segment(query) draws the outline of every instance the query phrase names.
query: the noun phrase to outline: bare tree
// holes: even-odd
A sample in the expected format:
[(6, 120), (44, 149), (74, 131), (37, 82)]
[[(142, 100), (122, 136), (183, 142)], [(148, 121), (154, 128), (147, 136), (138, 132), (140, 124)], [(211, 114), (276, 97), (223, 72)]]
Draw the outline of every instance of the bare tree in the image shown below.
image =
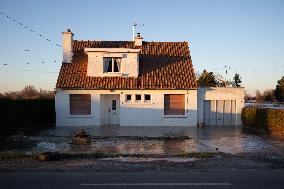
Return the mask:
[(21, 92), (21, 98), (26, 99), (32, 99), (39, 98), (39, 93), (35, 88), (34, 86), (30, 85), (26, 86), (25, 87), (23, 90), (21, 90), (20, 94)]
[(0, 92), (0, 98), (7, 98), (16, 100), (17, 99), (32, 99), (43, 98), (47, 98), (51, 99), (54, 98), (54, 93), (53, 91), (49, 91), (40, 89), (40, 91), (36, 90), (34, 86), (30, 85), (29, 85), (20, 91), (12, 91), (4, 93), (3, 96)]
[(257, 103), (262, 103), (264, 100), (262, 95), (260, 91), (258, 90), (256, 90), (256, 99), (255, 99)]
[(263, 94), (263, 98), (265, 102), (275, 102), (276, 100), (274, 93), (275, 90), (271, 89), (268, 89), (264, 91)]

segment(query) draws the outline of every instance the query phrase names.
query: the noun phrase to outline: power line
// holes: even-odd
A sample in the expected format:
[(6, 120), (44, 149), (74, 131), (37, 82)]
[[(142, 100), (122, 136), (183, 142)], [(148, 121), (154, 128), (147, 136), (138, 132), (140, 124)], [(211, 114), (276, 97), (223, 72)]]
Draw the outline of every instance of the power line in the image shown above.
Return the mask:
[(42, 34), (37, 32), (33, 29), (25, 25), (21, 22), (13, 18), (2, 11), (0, 11), (1, 15), (6, 18), (8, 19), (16, 24), (17, 24), (28, 31), (36, 35), (49, 42), (52, 44), (54, 44), (58, 47), (60, 47), (62, 46), (57, 43), (52, 43), (52, 42), (49, 38)]

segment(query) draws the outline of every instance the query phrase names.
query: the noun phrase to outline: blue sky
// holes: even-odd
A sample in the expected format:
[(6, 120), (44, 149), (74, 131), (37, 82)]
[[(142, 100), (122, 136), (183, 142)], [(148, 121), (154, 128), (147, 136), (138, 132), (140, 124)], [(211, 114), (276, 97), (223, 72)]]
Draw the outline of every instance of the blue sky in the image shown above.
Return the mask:
[[(264, 1), (258, 0), (240, 0), (236, 1), (228, 0), (209, 1), (201, 0), (191, 1), (187, 0), (165, 1), (152, 0), (146, 1), (111, 0), (97, 1), (93, 0), (71, 1), (43, 0), (39, 1), (35, 0), (0, 0), (0, 10), (15, 19), (39, 33), (48, 37), (52, 42), (45, 40), (0, 14), (0, 92), (22, 89), (26, 85), (31, 84), (38, 88), (53, 90), (55, 86), (57, 75), (61, 65), (62, 57), (62, 49), (54, 44), (61, 43), (61, 32), (68, 28), (73, 31), (75, 39), (84, 40), (132, 40), (132, 24), (136, 22), (145, 25), (137, 28), (146, 41), (189, 41), (190, 49), (194, 67), (197, 73), (205, 69), (221, 74), (227, 79), (231, 79), (236, 72), (240, 74), (243, 80), (243, 84), (248, 92), (253, 94), (256, 89), (262, 90), (274, 88), (278, 79), (284, 75), (284, 1), (268, 0)], [(231, 68), (226, 76), (224, 66), (229, 65)], [(27, 49), (31, 51), (23, 51)]]

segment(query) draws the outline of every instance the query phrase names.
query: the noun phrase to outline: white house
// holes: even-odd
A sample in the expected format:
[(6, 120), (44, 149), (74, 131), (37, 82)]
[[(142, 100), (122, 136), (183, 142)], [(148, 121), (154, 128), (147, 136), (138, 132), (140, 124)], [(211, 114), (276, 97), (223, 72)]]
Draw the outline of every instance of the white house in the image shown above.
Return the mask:
[[(139, 33), (133, 41), (81, 41), (73, 40), (73, 33), (69, 30), (63, 33), (63, 61), (57, 81), (55, 102), (56, 108), (56, 126), (101, 126), (108, 125), (131, 126), (195, 126), (198, 124), (207, 124), (204, 120), (209, 118), (213, 124), (213, 116), (217, 117), (217, 113), (208, 117), (205, 112), (210, 108), (210, 111), (221, 111), (220, 105), (215, 105), (215, 110), (213, 104), (228, 99), (224, 98), (205, 98), (206, 94), (210, 93), (208, 89), (197, 89), (196, 79), (187, 42), (145, 42)], [(236, 120), (229, 123), (235, 125), (240, 124), (239, 117), (239, 108), (243, 107), (242, 95), (238, 96), (231, 95), (230, 102), (230, 114), (237, 116)], [(223, 104), (222, 115), (227, 111), (223, 110), (229, 107)], [(216, 88), (210, 90), (213, 93), (220, 90)], [(232, 104), (238, 99), (238, 106)], [(227, 88), (223, 88), (223, 92), (227, 90), (232, 90)], [(198, 106), (203, 106), (199, 110)], [(202, 117), (199, 115), (201, 110)], [(220, 120), (219, 117), (214, 120)]]

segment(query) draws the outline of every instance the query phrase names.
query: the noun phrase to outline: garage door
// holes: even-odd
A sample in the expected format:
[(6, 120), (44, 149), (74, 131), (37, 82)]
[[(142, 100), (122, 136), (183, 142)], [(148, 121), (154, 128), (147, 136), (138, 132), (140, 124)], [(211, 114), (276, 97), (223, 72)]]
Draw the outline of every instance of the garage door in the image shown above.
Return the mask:
[(204, 125), (209, 125), (213, 126), (215, 125), (224, 126), (237, 125), (236, 103), (236, 100), (206, 100), (204, 101), (203, 114), (203, 121)]

